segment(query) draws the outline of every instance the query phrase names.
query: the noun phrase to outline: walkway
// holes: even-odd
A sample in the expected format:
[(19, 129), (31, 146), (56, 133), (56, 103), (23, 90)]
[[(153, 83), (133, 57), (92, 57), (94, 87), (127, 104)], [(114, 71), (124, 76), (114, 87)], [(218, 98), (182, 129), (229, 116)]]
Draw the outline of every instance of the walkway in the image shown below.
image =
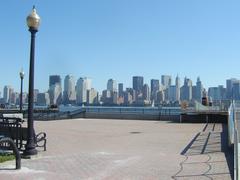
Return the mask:
[(231, 179), (229, 168), (231, 158), (226, 147), (226, 125), (218, 124), (183, 124), (162, 121), (113, 120), (106, 120), (79, 119), (75, 120), (67, 120), (43, 122), (36, 122), (36, 132), (43, 131), (47, 132), (48, 139), (47, 146), (47, 152), (39, 152), (39, 155), (30, 160), (23, 160), (21, 171), (11, 170), (14, 166), (14, 161), (0, 164), (0, 179), (22, 179), (26, 180), (39, 179), (56, 179), (61, 180), (69, 179), (108, 180), (129, 179), (134, 180), (147, 179), (152, 180), (157, 179), (161, 180), (178, 179), (222, 179), (226, 180)]

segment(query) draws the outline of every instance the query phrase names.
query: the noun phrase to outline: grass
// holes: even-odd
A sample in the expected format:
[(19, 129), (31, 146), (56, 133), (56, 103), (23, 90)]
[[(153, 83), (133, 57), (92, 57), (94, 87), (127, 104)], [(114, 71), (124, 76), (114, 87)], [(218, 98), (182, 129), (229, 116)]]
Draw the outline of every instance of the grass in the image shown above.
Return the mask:
[(4, 163), (3, 162), (15, 159), (15, 156), (11, 153), (0, 153), (0, 163)]

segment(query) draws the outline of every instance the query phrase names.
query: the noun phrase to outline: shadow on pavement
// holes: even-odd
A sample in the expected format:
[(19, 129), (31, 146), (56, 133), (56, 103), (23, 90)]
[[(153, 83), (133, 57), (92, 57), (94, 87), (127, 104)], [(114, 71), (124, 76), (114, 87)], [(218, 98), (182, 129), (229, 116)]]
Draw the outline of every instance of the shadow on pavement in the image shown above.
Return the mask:
[(197, 133), (195, 136), (182, 151), (181, 154), (185, 157), (183, 161), (179, 164), (180, 168), (176, 174), (171, 177), (174, 179), (190, 179), (199, 178), (216, 179), (220, 178), (227, 179), (233, 179), (233, 149), (228, 147), (227, 124), (218, 124), (212, 123), (214, 124), (206, 124), (201, 132)]

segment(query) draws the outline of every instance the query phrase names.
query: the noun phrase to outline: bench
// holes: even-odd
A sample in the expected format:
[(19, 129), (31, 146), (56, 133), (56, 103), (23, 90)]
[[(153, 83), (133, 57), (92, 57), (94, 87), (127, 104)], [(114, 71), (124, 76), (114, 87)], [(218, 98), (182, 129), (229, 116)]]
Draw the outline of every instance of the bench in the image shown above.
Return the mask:
[[(11, 138), (15, 143), (18, 149), (23, 151), (27, 142), (28, 134), (28, 130), (26, 127), (22, 127), (23, 122), (24, 122), (21, 118), (13, 117), (0, 117), (0, 135)], [(37, 134), (34, 133), (34, 140), (37, 148), (38, 147), (43, 147), (45, 152), (46, 150), (46, 141), (47, 143), (46, 137), (46, 133), (42, 132), (41, 132)]]
[[(36, 147), (42, 147), (45, 152), (46, 150), (46, 142), (47, 144), (46, 134), (45, 132), (41, 132), (37, 134), (34, 133), (34, 139)], [(21, 127), (19, 134), (20, 133), (19, 137), (20, 135), (20, 147), (22, 147), (26, 144), (28, 135), (28, 129), (25, 127)]]

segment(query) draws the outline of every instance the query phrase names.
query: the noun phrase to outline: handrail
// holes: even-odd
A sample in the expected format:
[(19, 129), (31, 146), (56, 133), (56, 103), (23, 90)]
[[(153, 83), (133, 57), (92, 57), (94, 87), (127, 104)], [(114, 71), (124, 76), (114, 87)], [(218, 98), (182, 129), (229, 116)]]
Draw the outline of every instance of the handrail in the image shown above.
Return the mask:
[(239, 109), (234, 101), (233, 101), (230, 106), (228, 110), (228, 134), (229, 146), (233, 146), (234, 148), (234, 180), (239, 180), (239, 159), (240, 157), (238, 155), (239, 153), (238, 148), (239, 150), (238, 146), (240, 146), (239, 137), (239, 132), (237, 126), (238, 128), (238, 120), (236, 114), (239, 110), (240, 113)]

